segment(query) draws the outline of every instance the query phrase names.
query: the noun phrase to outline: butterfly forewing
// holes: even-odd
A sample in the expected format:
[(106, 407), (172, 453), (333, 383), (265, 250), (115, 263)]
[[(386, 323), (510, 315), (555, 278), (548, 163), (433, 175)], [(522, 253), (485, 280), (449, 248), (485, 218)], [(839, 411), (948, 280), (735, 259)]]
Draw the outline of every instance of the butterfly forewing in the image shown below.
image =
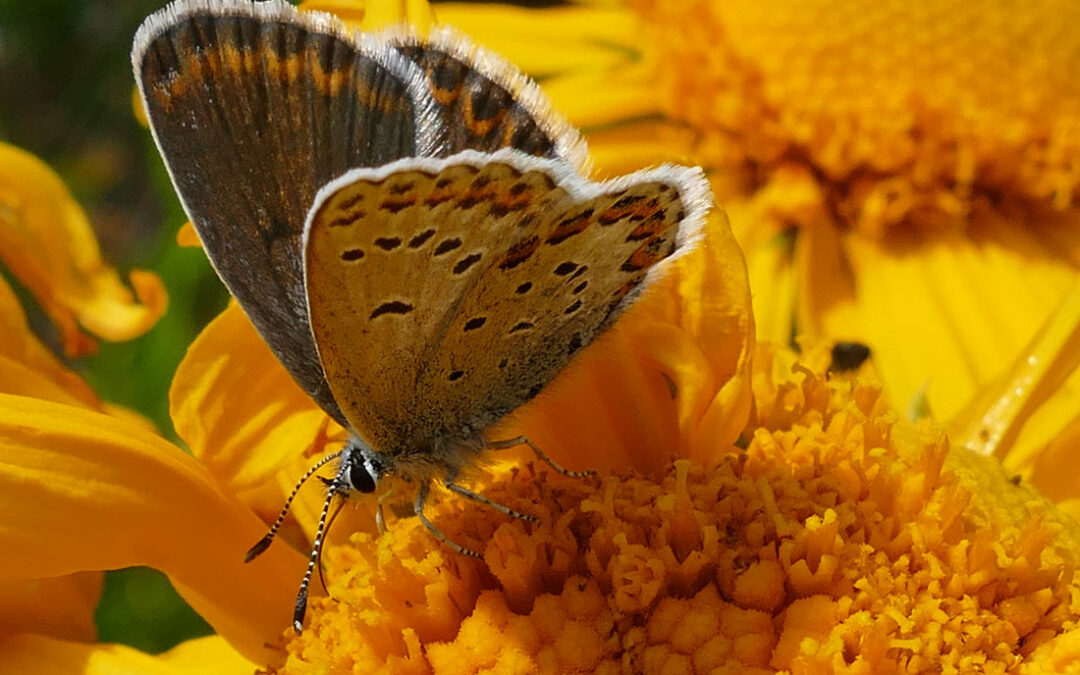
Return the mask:
[[(352, 171), (322, 192), (308, 224), (306, 273), (314, 334), (335, 395), (353, 426), (379, 451), (391, 454), (422, 453), (434, 445), (474, 439), (484, 428), (536, 394), (578, 350), (592, 342), (634, 296), (654, 269), (690, 241), (687, 230), (699, 226), (708, 203), (700, 173), (668, 168), (606, 184), (590, 183), (561, 163), (533, 159), (512, 150), (489, 155), (468, 152), (443, 160), (418, 160), (377, 170)], [(363, 219), (349, 218), (349, 208), (363, 209)], [(383, 346), (378, 352), (363, 347), (371, 343)]]
[(431, 128), (430, 119), (417, 119), (428, 108), (417, 68), (389, 47), (366, 47), (329, 16), (301, 14), (285, 3), (193, 2), (177, 3), (147, 20), (136, 37), (133, 62), (149, 121), (176, 188), (216, 270), (279, 359), (299, 383), (332, 417), (345, 421), (328, 388), (308, 325), (300, 242), (305, 216), (319, 187), (352, 167), (377, 165), (434, 149), (421, 127)]
[(424, 38), (412, 35), (390, 37), (392, 43), (419, 66), (424, 75), (441, 121), (443, 155), (451, 155), (467, 149), (491, 152), (503, 148), (513, 148), (533, 156), (564, 160), (582, 170), (586, 160), (585, 145), (578, 132), (556, 112), (538, 86), (513, 65), (497, 56), (471, 44), (466, 37), (443, 27)]

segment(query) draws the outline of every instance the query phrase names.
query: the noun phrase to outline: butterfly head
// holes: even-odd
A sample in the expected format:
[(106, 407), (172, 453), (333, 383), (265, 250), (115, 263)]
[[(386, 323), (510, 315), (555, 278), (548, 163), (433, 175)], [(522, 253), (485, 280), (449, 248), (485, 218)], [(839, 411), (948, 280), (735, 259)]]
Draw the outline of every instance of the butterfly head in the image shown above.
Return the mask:
[(336, 490), (342, 493), (353, 491), (367, 494), (375, 491), (381, 478), (385, 475), (388, 467), (386, 461), (376, 452), (356, 436), (350, 436), (349, 441), (340, 453), (341, 458), (337, 477), (334, 481)]

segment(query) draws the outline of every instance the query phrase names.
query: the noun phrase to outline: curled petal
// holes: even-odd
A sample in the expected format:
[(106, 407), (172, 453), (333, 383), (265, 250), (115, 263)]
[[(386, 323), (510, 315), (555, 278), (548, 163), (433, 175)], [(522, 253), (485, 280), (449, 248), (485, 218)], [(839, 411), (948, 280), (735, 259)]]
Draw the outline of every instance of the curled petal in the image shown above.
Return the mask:
[(29, 327), (23, 310), (10, 286), (0, 278), (0, 392), (21, 394), (98, 409), (102, 406), (95, 393), (79, 376), (64, 365), (37, 337)]
[(115, 341), (133, 338), (147, 331), (165, 311), (166, 295), (160, 279), (152, 273), (135, 270), (129, 278), (135, 294), (121, 283), (119, 275), (103, 261), (88, 220), (57, 175), (33, 155), (5, 144), (0, 144), (0, 235), (0, 256), (11, 271), (32, 293), (60, 331), (66, 354), (74, 356), (93, 352), (94, 341), (80, 329), (80, 325), (101, 338)]

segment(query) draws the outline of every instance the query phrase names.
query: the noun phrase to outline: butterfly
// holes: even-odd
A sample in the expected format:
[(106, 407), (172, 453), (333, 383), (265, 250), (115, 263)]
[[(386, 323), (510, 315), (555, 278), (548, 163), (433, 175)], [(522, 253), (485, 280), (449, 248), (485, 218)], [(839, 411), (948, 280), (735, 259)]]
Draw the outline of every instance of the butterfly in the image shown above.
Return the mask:
[(302, 630), (308, 588), (334, 497), (374, 492), (381, 478), (395, 476), (418, 484), (414, 512), (434, 535), (459, 553), (478, 555), (448, 539), (422, 512), (432, 482), (519, 518), (528, 518), (455, 482), (482, 451), (525, 444), (564, 473), (529, 438), (488, 439), (485, 430), (540, 392), (580, 350), (592, 343), (678, 257), (695, 246), (712, 200), (701, 169), (669, 165), (598, 183), (585, 178), (587, 152), (579, 133), (556, 114), (537, 86), (512, 66), (447, 28), (422, 36), (404, 29), (376, 34), (355, 33), (329, 14), (299, 11), (283, 1), (179, 0), (147, 18), (136, 34), (131, 62), (153, 135), (180, 199), (217, 272), (282, 365), (321, 408), (350, 433), (343, 449), (320, 460), (302, 478), (267, 536), (248, 552), (249, 561), (268, 547), (300, 485), (326, 463), (336, 460), (294, 615), (294, 629)]

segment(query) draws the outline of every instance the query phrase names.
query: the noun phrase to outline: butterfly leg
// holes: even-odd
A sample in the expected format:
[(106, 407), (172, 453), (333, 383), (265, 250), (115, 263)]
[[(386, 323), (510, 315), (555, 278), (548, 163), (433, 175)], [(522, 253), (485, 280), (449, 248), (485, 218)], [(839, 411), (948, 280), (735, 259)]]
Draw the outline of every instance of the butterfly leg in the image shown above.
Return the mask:
[(437, 539), (452, 550), (460, 554), (476, 558), (481, 558), (481, 555), (477, 552), (462, 546), (451, 540), (429, 520), (426, 517), (423, 512), (423, 507), (429, 492), (429, 484), (425, 483), (420, 486), (420, 488), (415, 499), (414, 510), (417, 516), (426, 529)]
[(508, 516), (528, 522), (539, 522), (537, 517), (517, 511), (453, 482), (449, 478), (444, 481), (445, 487), (452, 492), (471, 500), (476, 501), (500, 512)]
[(526, 445), (530, 447), (536, 455), (553, 469), (563, 475), (574, 478), (582, 478), (596, 473), (592, 470), (578, 471), (572, 471), (565, 468), (552, 459), (535, 443), (525, 436), (519, 436), (514, 438), (500, 441), (485, 442), (485, 448), (497, 450), (507, 449), (522, 445)]
[(389, 501), (394, 491), (392, 487), (378, 497), (376, 505), (375, 516), (376, 524), (380, 534), (385, 534), (387, 530), (384, 514), (384, 504)]

